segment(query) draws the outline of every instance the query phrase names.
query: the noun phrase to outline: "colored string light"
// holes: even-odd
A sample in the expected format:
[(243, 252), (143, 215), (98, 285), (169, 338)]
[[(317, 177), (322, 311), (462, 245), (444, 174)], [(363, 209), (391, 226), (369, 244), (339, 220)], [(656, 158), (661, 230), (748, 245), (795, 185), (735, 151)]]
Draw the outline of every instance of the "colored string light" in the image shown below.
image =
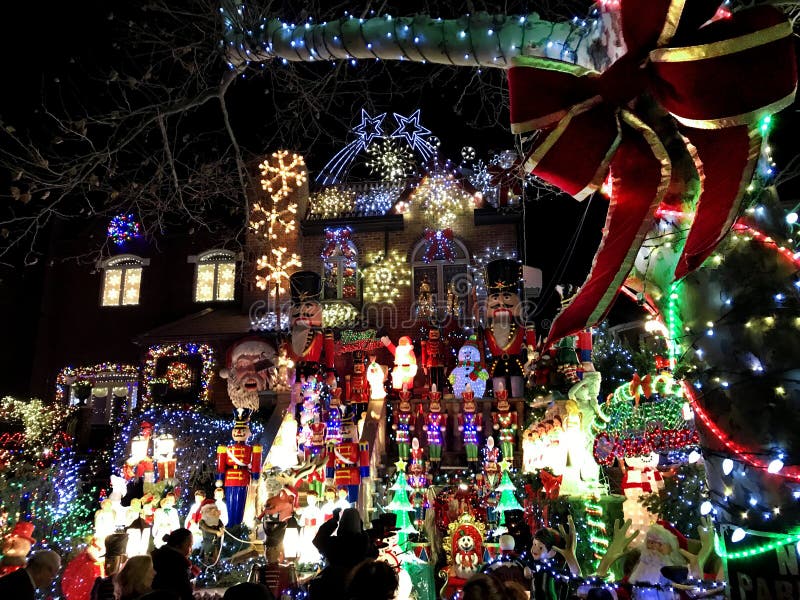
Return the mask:
[(751, 558), (777, 549), (784, 546), (795, 544), (800, 541), (800, 534), (788, 534), (768, 543), (743, 550), (731, 552), (726, 550), (723, 546), (718, 536), (715, 537), (715, 550), (718, 556), (727, 560), (734, 560), (746, 558)]

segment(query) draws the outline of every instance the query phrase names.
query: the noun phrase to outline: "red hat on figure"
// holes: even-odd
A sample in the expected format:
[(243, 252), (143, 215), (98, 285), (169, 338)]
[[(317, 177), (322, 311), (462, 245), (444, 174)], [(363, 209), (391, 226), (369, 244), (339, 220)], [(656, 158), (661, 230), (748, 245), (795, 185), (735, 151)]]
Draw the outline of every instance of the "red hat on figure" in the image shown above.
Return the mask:
[(34, 529), (34, 525), (29, 522), (21, 522), (16, 523), (12, 531), (8, 535), (10, 537), (15, 536), (28, 541), (32, 544), (35, 544), (37, 540), (31, 537)]
[(688, 548), (688, 541), (685, 535), (684, 535), (671, 523), (665, 520), (659, 520), (655, 523), (661, 526), (672, 534), (677, 538), (678, 544), (680, 549), (687, 550)]

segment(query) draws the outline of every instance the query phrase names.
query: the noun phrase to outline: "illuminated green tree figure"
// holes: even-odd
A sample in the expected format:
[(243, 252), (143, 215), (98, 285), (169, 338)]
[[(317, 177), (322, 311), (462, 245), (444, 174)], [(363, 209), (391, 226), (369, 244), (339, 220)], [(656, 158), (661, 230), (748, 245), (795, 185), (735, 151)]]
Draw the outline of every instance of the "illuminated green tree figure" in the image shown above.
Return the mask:
[(391, 501), (387, 507), (390, 511), (397, 515), (396, 524), (398, 528), (398, 545), (404, 550), (408, 534), (416, 534), (417, 532), (408, 513), (415, 511), (408, 497), (408, 493), (411, 488), (407, 482), (405, 473), (406, 462), (401, 459), (395, 463), (397, 470), (397, 475), (394, 483), (390, 488), (394, 493)]
[(500, 519), (499, 524), (502, 528), (505, 524), (505, 511), (512, 510), (522, 510), (522, 506), (519, 503), (515, 495), (516, 487), (512, 482), (508, 473), (509, 463), (504, 459), (500, 464), (502, 471), (502, 475), (500, 483), (496, 489), (501, 495), (498, 502), (496, 510), (500, 513)]

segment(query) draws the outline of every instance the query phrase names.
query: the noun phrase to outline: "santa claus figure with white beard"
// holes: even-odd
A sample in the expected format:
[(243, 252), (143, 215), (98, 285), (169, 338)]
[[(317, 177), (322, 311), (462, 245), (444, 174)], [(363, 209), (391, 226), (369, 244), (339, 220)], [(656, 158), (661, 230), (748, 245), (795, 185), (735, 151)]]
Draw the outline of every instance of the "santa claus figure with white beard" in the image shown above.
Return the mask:
[(487, 325), (483, 331), (483, 339), (494, 390), (505, 388), (510, 389), (512, 398), (522, 397), (524, 392), (523, 365), (527, 362), (526, 347), (535, 347), (535, 331), (522, 323), (522, 305), (520, 295), (521, 273), (522, 267), (519, 262), (508, 259), (500, 259), (487, 263), (485, 277), (488, 295), (486, 301)]
[(276, 352), (274, 347), (263, 339), (250, 337), (239, 341), (230, 348), (228, 352), (226, 368), (220, 371), (220, 377), (227, 379), (227, 388), (229, 397), (235, 408), (254, 411), (259, 409), (259, 393), (270, 388), (271, 380), (271, 372), (274, 368), (276, 361)]

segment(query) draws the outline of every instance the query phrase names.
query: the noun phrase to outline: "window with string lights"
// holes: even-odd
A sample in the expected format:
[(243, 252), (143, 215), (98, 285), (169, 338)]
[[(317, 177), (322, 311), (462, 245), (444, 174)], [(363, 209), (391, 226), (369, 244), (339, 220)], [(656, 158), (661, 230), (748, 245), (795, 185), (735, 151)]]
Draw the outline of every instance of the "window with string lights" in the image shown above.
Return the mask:
[(428, 318), (445, 314), (456, 319), (461, 319), (469, 315), (472, 286), (469, 273), (470, 253), (462, 241), (442, 231), (436, 231), (431, 234), (428, 230), (422, 240), (414, 246), (411, 255), (411, 262), (413, 270), (413, 279), (417, 316)]
[(112, 257), (100, 263), (100, 267), (103, 271), (103, 283), (101, 301), (101, 306), (106, 307), (131, 306), (139, 305), (140, 290), (143, 268), (149, 264), (149, 259), (142, 258), (131, 254), (125, 254)]
[(227, 250), (213, 249), (196, 256), (190, 256), (187, 262), (196, 263), (194, 291), (194, 302), (229, 302), (235, 300), (236, 263), (238, 257), (232, 252)]
[(342, 228), (326, 228), (324, 245), (321, 254), (323, 274), (323, 300), (345, 300), (352, 303), (358, 302), (359, 296), (358, 252), (355, 244), (352, 239), (352, 230), (348, 227)]

